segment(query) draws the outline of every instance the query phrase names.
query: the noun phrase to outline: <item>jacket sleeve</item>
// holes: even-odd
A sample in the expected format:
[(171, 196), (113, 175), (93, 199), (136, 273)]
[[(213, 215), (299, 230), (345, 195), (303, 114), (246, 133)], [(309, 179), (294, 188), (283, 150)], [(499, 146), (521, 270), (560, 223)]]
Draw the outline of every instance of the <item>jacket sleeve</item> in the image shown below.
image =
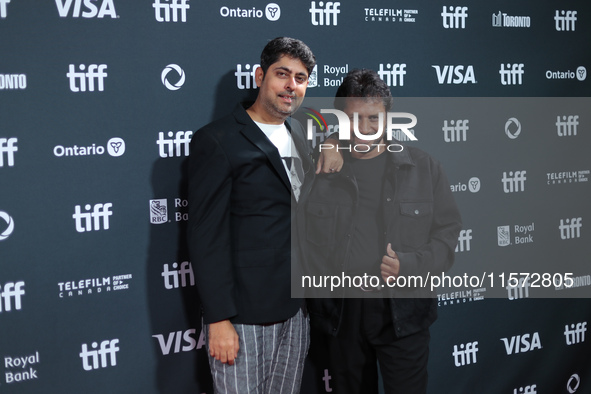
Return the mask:
[(232, 264), (230, 209), (232, 182), (232, 169), (225, 152), (211, 130), (201, 130), (196, 132), (192, 139), (188, 169), (188, 190), (189, 212), (188, 245), (195, 273), (196, 283), (202, 305), (204, 322), (207, 324), (230, 318), (237, 314), (234, 295), (234, 284)]
[(400, 263), (399, 276), (425, 276), (428, 272), (432, 275), (437, 275), (450, 269), (454, 261), (454, 256), (459, 234), (462, 227), (460, 212), (457, 207), (446, 176), (439, 164), (431, 160), (433, 192), (433, 215), (427, 243), (411, 252), (400, 252), (396, 250)]

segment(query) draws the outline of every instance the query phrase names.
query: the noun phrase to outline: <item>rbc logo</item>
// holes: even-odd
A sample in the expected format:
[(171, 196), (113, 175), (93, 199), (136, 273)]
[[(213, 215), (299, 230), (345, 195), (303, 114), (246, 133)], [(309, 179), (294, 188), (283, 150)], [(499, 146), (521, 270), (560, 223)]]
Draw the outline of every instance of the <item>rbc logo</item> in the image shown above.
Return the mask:
[(160, 224), (168, 222), (168, 218), (167, 201), (166, 199), (155, 199), (150, 201), (150, 222), (153, 224)]

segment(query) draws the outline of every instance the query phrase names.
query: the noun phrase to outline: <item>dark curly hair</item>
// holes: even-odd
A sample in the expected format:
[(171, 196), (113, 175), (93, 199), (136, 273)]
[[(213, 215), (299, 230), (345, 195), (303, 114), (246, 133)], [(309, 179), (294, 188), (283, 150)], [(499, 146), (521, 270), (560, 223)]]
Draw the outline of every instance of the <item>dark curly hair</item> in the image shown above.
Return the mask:
[(292, 58), (301, 60), (308, 72), (308, 76), (310, 75), (316, 63), (316, 58), (308, 46), (300, 40), (287, 37), (277, 37), (268, 43), (263, 50), (261, 54), (260, 65), (265, 75), (270, 66), (274, 63), (278, 61), (281, 56), (285, 55)]
[(334, 104), (336, 108), (342, 110), (345, 106), (345, 100), (342, 98), (351, 97), (382, 98), (385, 109), (388, 111), (392, 108), (393, 100), (389, 87), (387, 85), (374, 70), (366, 69), (352, 69), (346, 76), (337, 91)]

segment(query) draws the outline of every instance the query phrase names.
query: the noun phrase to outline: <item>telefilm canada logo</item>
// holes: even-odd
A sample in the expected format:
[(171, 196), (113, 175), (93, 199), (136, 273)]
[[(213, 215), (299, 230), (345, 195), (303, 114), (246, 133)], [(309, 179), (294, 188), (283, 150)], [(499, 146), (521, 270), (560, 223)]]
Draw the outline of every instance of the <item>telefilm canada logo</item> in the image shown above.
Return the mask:
[(573, 184), (585, 183), (589, 181), (590, 170), (577, 170), (573, 171), (566, 171), (550, 172), (546, 174), (547, 179), (546, 181), (547, 185), (556, 185)]
[(59, 298), (66, 298), (96, 294), (106, 294), (115, 291), (121, 291), (130, 289), (130, 282), (133, 278), (133, 274), (117, 274), (119, 275), (104, 276), (88, 278), (77, 280), (72, 280), (60, 282), (57, 283)]
[(364, 8), (364, 20), (367, 22), (379, 22), (402, 23), (415, 23), (420, 10), (414, 9), (406, 9), (384, 8)]
[[(417, 120), (416, 116), (410, 113), (402, 112), (388, 112), (385, 114), (382, 112), (378, 114), (377, 129), (374, 134), (364, 134), (359, 131), (359, 114), (355, 111), (352, 118), (353, 133), (356, 138), (363, 141), (368, 141), (367, 143), (352, 144), (348, 146), (337, 146), (337, 150), (354, 151), (360, 153), (365, 153), (374, 149), (391, 152), (400, 152), (405, 148), (397, 142), (376, 144), (368, 142), (373, 141), (385, 134), (386, 140), (392, 142), (395, 138), (396, 133), (402, 133), (411, 141), (416, 141), (418, 140), (410, 129), (417, 124)], [(352, 139), (351, 128), (351, 121), (345, 112), (333, 108), (316, 110), (310, 107), (304, 107), (304, 113), (309, 116), (306, 123), (307, 138), (311, 141), (315, 142), (321, 133), (316, 133), (316, 125), (323, 133), (330, 129), (328, 124), (323, 114), (331, 114), (336, 116), (338, 125), (333, 125), (333, 131), (338, 131), (340, 141), (348, 141)], [(322, 143), (318, 145), (320, 150), (334, 148), (333, 144), (326, 144)], [(399, 123), (398, 119), (405, 119), (410, 121), (408, 122)]]

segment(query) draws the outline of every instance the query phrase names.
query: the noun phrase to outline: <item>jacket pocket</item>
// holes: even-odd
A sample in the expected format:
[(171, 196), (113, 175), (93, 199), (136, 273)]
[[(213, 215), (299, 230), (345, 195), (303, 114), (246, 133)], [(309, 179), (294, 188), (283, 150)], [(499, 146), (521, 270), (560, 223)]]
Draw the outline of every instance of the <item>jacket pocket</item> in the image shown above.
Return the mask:
[(401, 239), (403, 244), (415, 248), (419, 248), (428, 242), (429, 235), (432, 221), (433, 207), (433, 202), (400, 202), (401, 234)]
[(335, 242), (336, 232), (337, 211), (338, 206), (331, 204), (326, 204), (310, 202), (306, 207), (306, 214), (305, 218), (306, 224), (306, 240), (312, 244), (319, 246), (327, 245)]

